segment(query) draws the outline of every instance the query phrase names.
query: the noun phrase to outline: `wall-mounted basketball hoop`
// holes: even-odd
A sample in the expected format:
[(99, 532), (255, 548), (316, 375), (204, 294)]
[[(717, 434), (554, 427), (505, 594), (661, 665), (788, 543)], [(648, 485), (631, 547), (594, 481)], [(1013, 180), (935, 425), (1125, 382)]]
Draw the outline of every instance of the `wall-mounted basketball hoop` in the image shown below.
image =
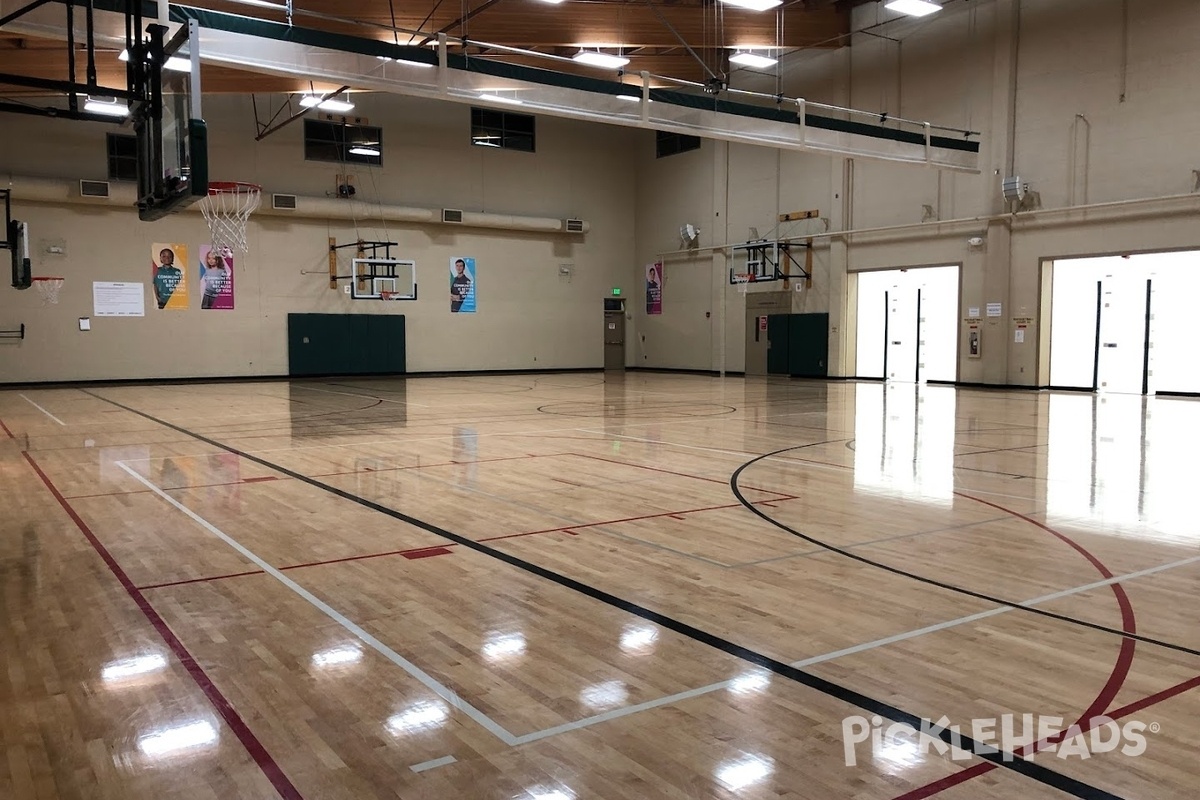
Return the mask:
[(245, 253), (248, 249), (246, 229), (249, 216), (258, 208), (261, 200), (261, 185), (241, 182), (209, 182), (207, 195), (198, 202), (208, 225), (213, 249), (223, 254), (235, 249)]
[(60, 292), (66, 281), (60, 277), (39, 277), (32, 278), (32, 285), (37, 288), (38, 292), (42, 296), (43, 304), (57, 304)]
[[(759, 239), (732, 246), (735, 265), (729, 269), (729, 281), (731, 285), (739, 284), (739, 291), (745, 292), (743, 276), (751, 276), (748, 282), (759, 283), (804, 279), (807, 285), (811, 285), (812, 241), (799, 242)], [(797, 260), (795, 251), (806, 250), (804, 264)], [(745, 259), (740, 265), (743, 269), (735, 271), (740, 259)]]
[[(336, 288), (338, 281), (350, 281), (349, 290), (352, 299), (407, 300), (417, 300), (416, 261), (391, 258), (391, 247), (399, 245), (395, 242), (371, 241), (361, 240), (340, 246), (330, 239), (330, 279), (332, 288)], [(351, 261), (351, 272), (347, 275), (337, 274), (336, 254), (339, 249), (355, 248), (356, 257)]]

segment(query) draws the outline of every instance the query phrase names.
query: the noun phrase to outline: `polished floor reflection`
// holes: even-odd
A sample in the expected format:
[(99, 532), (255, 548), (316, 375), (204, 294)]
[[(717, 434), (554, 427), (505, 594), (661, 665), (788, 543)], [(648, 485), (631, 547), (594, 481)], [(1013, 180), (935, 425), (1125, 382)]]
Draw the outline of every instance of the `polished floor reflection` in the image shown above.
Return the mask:
[(1200, 401), (1135, 396), (959, 390), (945, 386), (582, 374), (30, 389), (0, 392), (0, 730), (0, 798), (367, 798), (617, 800), (778, 797), (871, 800), (1109, 797), (1195, 798), (1200, 730), (1200, 534), (1193, 484), (1200, 471)]

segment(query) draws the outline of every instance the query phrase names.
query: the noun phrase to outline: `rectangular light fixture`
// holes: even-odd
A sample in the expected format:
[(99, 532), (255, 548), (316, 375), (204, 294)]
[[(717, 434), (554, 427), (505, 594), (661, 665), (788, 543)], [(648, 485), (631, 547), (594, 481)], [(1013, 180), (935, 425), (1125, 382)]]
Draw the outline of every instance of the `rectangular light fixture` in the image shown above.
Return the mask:
[(630, 59), (622, 56), (596, 51), (582, 50), (573, 57), (573, 60), (580, 63), (601, 68), (612, 69), (618, 69), (628, 64)]
[(494, 102), (516, 105), (522, 105), (524, 102), (516, 98), (487, 93), (477, 95), (479, 99)]
[(353, 103), (333, 99), (329, 99), (322, 101), (320, 96), (310, 95), (304, 95), (299, 101), (301, 106), (307, 108), (311, 108), (315, 107), (327, 111), (339, 113), (347, 112), (351, 110), (355, 107)]
[(763, 11), (775, 8), (782, 4), (782, 0), (721, 0), (724, 4), (739, 8), (756, 11)]
[(376, 148), (365, 146), (353, 146), (347, 151), (351, 154), (365, 156), (373, 156), (377, 157), (381, 155), (380, 151)]
[(921, 17), (929, 15), (941, 10), (941, 5), (930, 0), (890, 0), (884, 4), (887, 9), (916, 17)]
[[(191, 72), (191, 64), (190, 59), (174, 56), (169, 56), (164, 65), (165, 69), (182, 72)], [(118, 57), (119, 61), (126, 62), (129, 60), (128, 50), (122, 50)]]
[(619, 100), (628, 101), (639, 102), (643, 99), (639, 96), (629, 95), (623, 94), (619, 94), (615, 96)]
[(85, 100), (84, 109), (87, 112), (105, 115), (115, 117), (127, 117), (130, 111), (127, 105), (122, 104), (115, 99), (109, 100), (89, 97)]
[(761, 69), (770, 67), (778, 63), (778, 59), (763, 55), (747, 52), (738, 52), (729, 57), (729, 61), (742, 66)]

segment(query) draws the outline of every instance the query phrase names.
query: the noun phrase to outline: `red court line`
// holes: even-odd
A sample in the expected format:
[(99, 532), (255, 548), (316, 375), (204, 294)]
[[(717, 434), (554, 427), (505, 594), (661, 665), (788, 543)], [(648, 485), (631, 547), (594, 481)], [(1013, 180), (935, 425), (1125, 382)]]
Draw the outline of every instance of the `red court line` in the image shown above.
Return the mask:
[(417, 551), (409, 551), (401, 555), (406, 558), (411, 560), (450, 554), (453, 552), (447, 546), (429, 548)]
[[(1118, 720), (1165, 701), (1200, 686), (1200, 675), (1193, 678), (1098, 717), (1094, 716), (1079, 722), (1077, 733), (1086, 735), (1098, 721)], [(995, 766), (990, 762), (982, 762), (959, 773), (929, 784), (897, 798), (910, 798), (914, 800), (926, 798), (963, 783), (987, 772)], [(1045, 740), (1022, 748), (1021, 755), (1027, 755), (1024, 751), (1032, 749), (1034, 752), (1061, 738), (1061, 734), (1051, 739)]]
[[(679, 515), (735, 508), (741, 508), (740, 504), (725, 505), (646, 515), (621, 519), (578, 524), (570, 526), (501, 535), (476, 540), (481, 543), (551, 533), (566, 533), (570, 535), (578, 535), (577, 529), (619, 524), (663, 517), (671, 517), (680, 518)], [(333, 559), (296, 564), (279, 567), (280, 571), (287, 571), (395, 556), (412, 557), (411, 554), (427, 552), (438, 547), (453, 548), (460, 546), (455, 543), (449, 543), (444, 545), (420, 547), (349, 556)], [(140, 587), (146, 590), (222, 580), (259, 574), (264, 574), (259, 571), (249, 571), (163, 583)]]
[(4, 423), (2, 419), (0, 419), (0, 427), (10, 439), (15, 439), (15, 437), (11, 431), (7, 427)]
[[(1104, 686), (1089, 706), (1080, 716), (1073, 727), (1086, 732), (1104, 712), (1119, 692), (1128, 676), (1134, 656), (1136, 640), (1123, 637), (1116, 661)], [(957, 496), (983, 504), (1039, 527), (1064, 542), (1088, 560), (1104, 578), (1115, 578), (1110, 569), (1085, 548), (1067, 536), (1033, 518), (987, 500), (956, 491)], [(965, 770), (898, 796), (895, 800), (922, 800), (997, 769), (997, 765), (991, 762), (981, 762)], [(1121, 611), (1123, 631), (1136, 634), (1136, 617), (1125, 589), (1119, 584), (1109, 584)], [(1030, 756), (1051, 745), (1061, 743), (1072, 730), (1070, 727), (1056, 735), (1020, 748), (1016, 753), (1022, 757)]]
[(567, 453), (558, 453), (556, 454), (534, 454), (519, 456), (461, 461), (452, 460), (447, 462), (439, 462), (435, 463), (393, 467), (387, 467), (380, 469), (353, 470), (337, 472), (313, 474), (312, 478), (341, 476), (357, 474), (376, 473), (417, 469), (426, 469), (449, 466), (455, 466), (488, 463), (513, 460), (519, 460), (539, 458), (551, 458), (571, 454)]
[[(728, 486), (728, 480), (716, 479), (639, 464), (610, 459), (579, 453), (572, 452), (564, 454), (617, 465), (652, 471)], [(773, 490), (768, 490), (752, 486), (746, 485), (743, 487), (750, 490), (778, 495), (782, 497), (790, 497), (784, 493)]]
[(238, 738), (283, 800), (302, 800), (302, 796), (231, 704), (220, 691), (140, 590), (136, 587), (123, 569), (61, 494), (28, 452), (23, 452), (23, 456), (141, 611), (172, 651), (221, 717)]
[(252, 570), (243, 572), (228, 574), (212, 577), (205, 577), (181, 580), (137, 587), (140, 591), (146, 591), (156, 589), (179, 586), (197, 583), (201, 583), (260, 574), (266, 574), (261, 570)]
[[(267, 477), (249, 478), (235, 481), (220, 483), (192, 485), (173, 487), (161, 487), (163, 492), (193, 490), (203, 488), (213, 488), (265, 482), (280, 480), (291, 480), (286, 478)], [(101, 497), (120, 496), (142, 493), (150, 493), (149, 489), (140, 489), (114, 492), (67, 496), (66, 499), (84, 499)]]

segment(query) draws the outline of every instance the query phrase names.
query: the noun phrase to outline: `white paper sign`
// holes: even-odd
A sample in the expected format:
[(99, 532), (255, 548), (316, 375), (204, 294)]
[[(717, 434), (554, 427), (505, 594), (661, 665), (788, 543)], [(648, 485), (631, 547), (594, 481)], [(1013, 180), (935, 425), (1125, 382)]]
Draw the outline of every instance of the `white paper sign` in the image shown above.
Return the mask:
[(969, 307), (967, 316), (970, 318), (978, 318), (980, 315), (980, 307)]
[(1023, 343), (1025, 339), (1025, 330), (1022, 328), (1020, 328), (1015, 331), (1014, 336), (1014, 343)]
[(145, 286), (139, 282), (93, 282), (93, 316), (141, 317), (145, 316)]
[(1002, 314), (1002, 303), (987, 303), (986, 309), (988, 317), (1000, 317)]

